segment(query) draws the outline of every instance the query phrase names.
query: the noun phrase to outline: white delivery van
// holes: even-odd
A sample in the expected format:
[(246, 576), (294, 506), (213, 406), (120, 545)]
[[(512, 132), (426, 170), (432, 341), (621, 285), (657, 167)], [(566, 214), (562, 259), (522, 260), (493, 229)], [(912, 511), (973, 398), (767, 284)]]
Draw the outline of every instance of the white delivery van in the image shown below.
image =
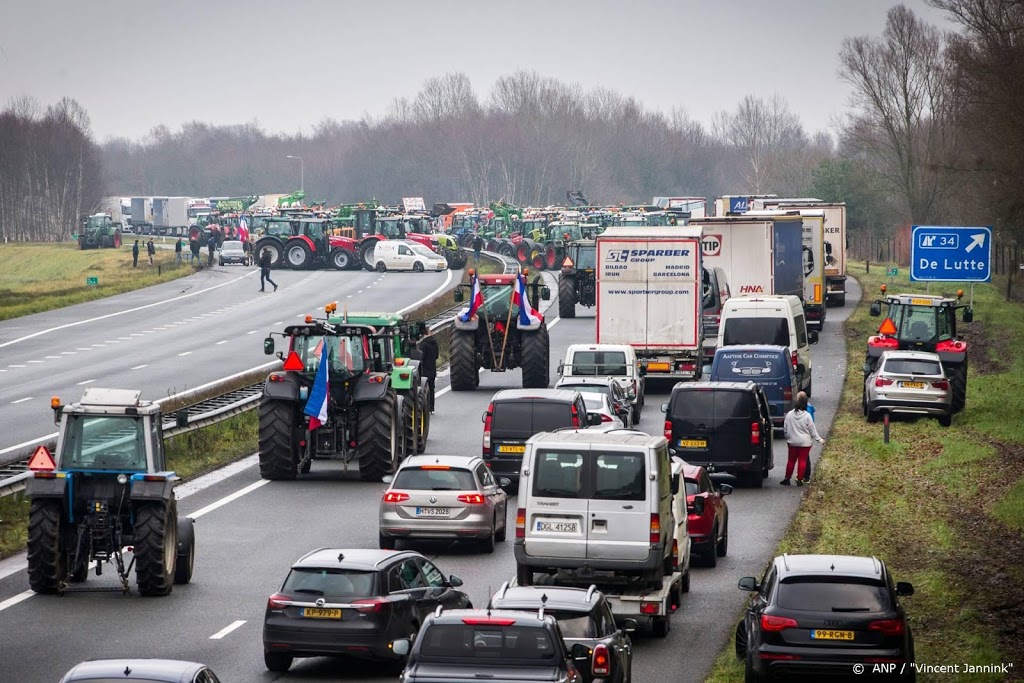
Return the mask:
[(812, 391), (812, 367), (810, 345), (818, 343), (817, 331), (808, 331), (802, 303), (796, 295), (784, 296), (734, 297), (725, 302), (719, 332), (718, 347), (757, 344), (765, 344), (789, 347), (795, 367), (798, 388), (810, 396)]
[(411, 270), (416, 272), (433, 271), (441, 271), (447, 269), (447, 262), (445, 258), (420, 244), (414, 242), (401, 240), (380, 240), (375, 244), (373, 258), (377, 272), (385, 272), (389, 270)]

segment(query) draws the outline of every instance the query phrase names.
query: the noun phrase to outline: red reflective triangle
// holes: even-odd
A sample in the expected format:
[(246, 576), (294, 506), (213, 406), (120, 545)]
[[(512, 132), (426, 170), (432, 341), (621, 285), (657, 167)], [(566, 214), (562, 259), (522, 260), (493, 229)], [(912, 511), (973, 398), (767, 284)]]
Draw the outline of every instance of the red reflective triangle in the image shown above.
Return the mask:
[(305, 365), (299, 357), (296, 352), (292, 351), (287, 358), (282, 368), (287, 371), (300, 372), (305, 370)]
[(56, 469), (55, 463), (48, 449), (44, 446), (39, 446), (30, 459), (28, 465), (28, 469), (32, 471), (52, 471)]
[(891, 318), (886, 318), (882, 323), (879, 329), (879, 333), (883, 335), (895, 335), (897, 332), (895, 325)]

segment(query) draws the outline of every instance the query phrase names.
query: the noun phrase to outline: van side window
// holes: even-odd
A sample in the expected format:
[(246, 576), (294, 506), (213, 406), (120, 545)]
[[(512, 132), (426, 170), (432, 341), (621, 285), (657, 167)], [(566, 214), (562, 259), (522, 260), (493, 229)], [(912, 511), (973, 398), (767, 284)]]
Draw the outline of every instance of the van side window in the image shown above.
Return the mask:
[[(642, 501), (646, 499), (645, 491), (646, 479), (645, 452), (624, 453), (601, 453), (594, 458), (594, 477), (593, 498), (600, 500)], [(664, 482), (669, 479), (663, 477)]]
[(805, 318), (802, 314), (794, 317), (794, 322), (796, 329), (797, 346), (801, 348), (808, 345)]

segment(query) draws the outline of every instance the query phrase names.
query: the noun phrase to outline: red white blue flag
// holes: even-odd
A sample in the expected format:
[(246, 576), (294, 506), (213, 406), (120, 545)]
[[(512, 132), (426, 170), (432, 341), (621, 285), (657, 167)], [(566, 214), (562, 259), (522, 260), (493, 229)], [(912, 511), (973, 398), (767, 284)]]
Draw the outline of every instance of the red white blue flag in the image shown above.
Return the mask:
[(526, 290), (526, 277), (521, 274), (517, 277), (517, 285), (515, 290), (512, 295), (512, 304), (519, 306), (519, 314), (518, 321), (519, 325), (526, 326), (535, 325), (543, 322), (543, 315), (531, 306)]
[(474, 272), (471, 283), (471, 292), (469, 306), (461, 311), (458, 319), (463, 322), (468, 322), (476, 314), (478, 309), (483, 305), (483, 298), (477, 276)]
[(328, 416), (329, 382), (328, 383), (330, 346), (322, 340), (318, 348), (324, 351), (320, 354), (320, 361), (310, 394), (304, 409), (304, 414), (309, 416), (309, 430), (316, 429), (326, 423)]

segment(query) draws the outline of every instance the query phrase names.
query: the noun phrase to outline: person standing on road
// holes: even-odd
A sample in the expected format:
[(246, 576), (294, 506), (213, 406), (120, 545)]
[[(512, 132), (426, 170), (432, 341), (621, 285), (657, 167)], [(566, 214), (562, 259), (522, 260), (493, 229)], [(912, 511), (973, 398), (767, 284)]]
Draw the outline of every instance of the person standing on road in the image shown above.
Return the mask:
[(428, 404), (430, 413), (433, 413), (435, 408), (435, 385), (437, 369), (437, 361), (439, 354), (439, 350), (437, 342), (430, 329), (428, 327), (424, 337), (418, 342), (418, 349), (422, 356), (420, 365), (422, 372), (428, 383)]
[(190, 266), (194, 260), (194, 262), (200, 269), (202, 268), (201, 247), (198, 238), (190, 240), (190, 251), (191, 255), (190, 260)]
[(182, 251), (183, 245), (180, 237), (176, 240), (175, 247), (175, 267), (180, 266), (182, 262)]
[(155, 253), (155, 247), (152, 237), (148, 241), (146, 246), (149, 263), (152, 267)]
[(476, 234), (472, 242), (472, 246), (474, 251), (475, 262), (479, 263), (482, 248), (483, 244), (483, 240), (479, 234)]
[(797, 395), (794, 408), (786, 414), (784, 424), (784, 431), (788, 446), (788, 458), (785, 477), (780, 483), (786, 486), (790, 485), (790, 478), (793, 473), (794, 466), (797, 466), (797, 485), (801, 486), (809, 481), (809, 475), (808, 471), (810, 450), (814, 440), (824, 444), (824, 440), (816, 429), (814, 421), (807, 410), (808, 400), (806, 393), (800, 391)]
[(133, 267), (137, 267), (138, 260), (140, 251), (139, 244), (139, 240), (135, 240), (132, 250), (133, 262)]
[(252, 248), (252, 244), (250, 240), (247, 239), (243, 241), (243, 250), (245, 254), (245, 265), (249, 266), (253, 264)]
[(211, 235), (207, 243), (208, 253), (208, 266), (213, 266), (214, 253), (217, 246), (217, 240), (215, 236)]
[(269, 250), (264, 250), (260, 256), (259, 264), (261, 269), (260, 278), (261, 285), (260, 292), (265, 292), (265, 282), (268, 282), (273, 285), (275, 292), (278, 288), (278, 285), (270, 278), (271, 262), (271, 255)]

